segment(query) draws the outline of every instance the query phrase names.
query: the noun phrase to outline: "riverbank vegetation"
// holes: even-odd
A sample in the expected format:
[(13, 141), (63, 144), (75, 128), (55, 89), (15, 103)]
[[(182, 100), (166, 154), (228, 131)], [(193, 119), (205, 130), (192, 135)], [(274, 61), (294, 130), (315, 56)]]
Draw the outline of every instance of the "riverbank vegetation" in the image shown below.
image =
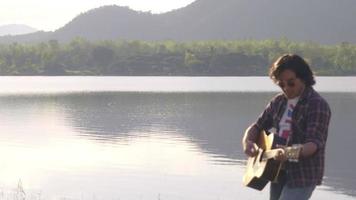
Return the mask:
[(159, 42), (111, 40), (92, 42), (79, 37), (68, 43), (60, 43), (55, 40), (34, 44), (22, 44), (18, 43), (6, 44), (0, 44), (0, 75), (100, 75), (144, 76), (253, 76), (266, 75), (271, 62), (279, 56), (285, 53), (295, 53), (304, 57), (311, 65), (317, 75), (335, 76), (356, 75), (356, 45), (348, 43), (343, 43), (335, 45), (325, 45), (309, 42), (294, 42), (287, 39), (273, 40), (213, 41), (187, 42), (164, 41)]

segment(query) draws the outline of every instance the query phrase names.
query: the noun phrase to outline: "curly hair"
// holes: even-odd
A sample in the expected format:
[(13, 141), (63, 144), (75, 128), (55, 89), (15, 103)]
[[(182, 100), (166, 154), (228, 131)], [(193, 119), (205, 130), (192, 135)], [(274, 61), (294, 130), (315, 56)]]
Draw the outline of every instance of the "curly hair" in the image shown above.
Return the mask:
[(293, 54), (285, 54), (278, 58), (271, 66), (269, 71), (269, 75), (271, 79), (275, 82), (279, 82), (279, 77), (283, 71), (288, 69), (289, 70), (293, 71), (296, 75), (296, 77), (302, 80), (306, 86), (311, 86), (315, 84), (316, 83), (314, 77), (314, 75), (307, 62), (301, 57), (297, 55)]

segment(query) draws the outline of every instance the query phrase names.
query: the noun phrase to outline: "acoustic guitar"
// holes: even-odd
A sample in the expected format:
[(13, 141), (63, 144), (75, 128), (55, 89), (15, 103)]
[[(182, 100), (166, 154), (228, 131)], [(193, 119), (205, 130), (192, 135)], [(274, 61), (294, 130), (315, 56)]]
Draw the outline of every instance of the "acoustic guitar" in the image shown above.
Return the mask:
[[(243, 177), (243, 185), (259, 190), (262, 190), (266, 186), (269, 181), (276, 182), (282, 166), (283, 162), (275, 160), (274, 158), (280, 150), (272, 149), (279, 144), (288, 144), (288, 139), (287, 142), (283, 141), (272, 133), (268, 134), (264, 131), (261, 131), (257, 143), (258, 148), (258, 152), (256, 156), (248, 158), (247, 164), (246, 171)], [(290, 162), (299, 162), (299, 158), (304, 145), (301, 144), (293, 144), (290, 146), (285, 145), (278, 147), (283, 149), (287, 159)]]
[(248, 187), (250, 187), (254, 189), (261, 190), (266, 186), (269, 181), (276, 181), (278, 175), (281, 168), (282, 162), (274, 160), (273, 158), (278, 151), (272, 149), (274, 145), (274, 133), (268, 134), (264, 131), (262, 131), (259, 136), (257, 143), (258, 149), (258, 153), (256, 156), (248, 158), (247, 163), (246, 171), (243, 177), (243, 184)]

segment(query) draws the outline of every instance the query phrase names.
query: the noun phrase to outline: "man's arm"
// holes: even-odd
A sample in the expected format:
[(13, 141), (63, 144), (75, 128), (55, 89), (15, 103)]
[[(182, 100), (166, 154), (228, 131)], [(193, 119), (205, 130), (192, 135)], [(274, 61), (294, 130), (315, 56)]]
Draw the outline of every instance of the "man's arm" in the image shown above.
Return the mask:
[[(275, 149), (276, 150), (279, 152), (275, 154), (274, 159), (280, 161), (285, 161), (290, 159), (293, 160), (299, 160), (299, 158), (305, 158), (313, 155), (317, 150), (317, 146), (315, 143), (311, 142), (309, 142), (305, 143), (300, 145), (301, 146), (297, 145), (296, 147), (294, 146), (289, 147), (281, 146), (280, 147)], [(288, 152), (299, 152), (297, 153), (292, 153), (290, 156)]]
[(258, 137), (260, 132), (258, 128), (258, 127), (254, 124), (247, 128), (244, 134), (242, 141), (243, 149), (245, 154), (252, 157), (256, 155), (257, 153), (258, 147), (256, 143)]
[(306, 132), (306, 140), (304, 144), (303, 143), (303, 148), (301, 152), (301, 157), (309, 157), (316, 153), (319, 148), (324, 148), (326, 143), (327, 138), (327, 134), (330, 121), (331, 113), (328, 103), (322, 99), (318, 101), (312, 101), (310, 107), (308, 111), (308, 117), (307, 115), (308, 120)]
[(242, 141), (243, 149), (245, 154), (252, 157), (256, 155), (257, 155), (258, 147), (256, 143), (258, 139), (260, 133), (262, 129), (267, 130), (269, 130), (272, 126), (272, 113), (275, 112), (273, 108), (273, 104), (277, 101), (278, 96), (273, 99), (273, 100), (269, 102), (265, 109), (260, 115), (256, 121), (256, 122), (249, 126), (246, 130), (243, 137)]
[(300, 155), (302, 157), (308, 157), (314, 154), (317, 150), (317, 145), (315, 143), (311, 142), (308, 142), (304, 144), (303, 145)]

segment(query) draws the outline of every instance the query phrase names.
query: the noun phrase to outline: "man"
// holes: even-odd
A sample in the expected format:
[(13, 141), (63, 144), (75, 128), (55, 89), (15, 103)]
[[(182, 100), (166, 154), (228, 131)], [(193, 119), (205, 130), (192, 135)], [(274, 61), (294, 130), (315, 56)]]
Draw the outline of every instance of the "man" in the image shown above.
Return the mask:
[[(288, 54), (282, 56), (275, 61), (270, 69), (269, 75), (272, 80), (281, 88), (282, 92), (273, 98), (259, 117), (256, 122), (247, 128), (242, 141), (244, 153), (250, 156), (255, 156), (257, 152), (256, 142), (261, 131), (274, 132), (276, 140), (280, 145), (274, 158), (283, 163), (277, 182), (271, 183), (270, 192), (270, 200), (301, 200), (310, 198), (316, 186), (321, 184), (324, 172), (325, 147), (328, 133), (328, 129), (331, 115), (330, 109), (328, 103), (311, 87), (316, 83), (313, 74), (309, 66), (304, 59), (297, 55)], [(288, 151), (291, 147), (297, 148), (298, 155), (291, 158)]]

